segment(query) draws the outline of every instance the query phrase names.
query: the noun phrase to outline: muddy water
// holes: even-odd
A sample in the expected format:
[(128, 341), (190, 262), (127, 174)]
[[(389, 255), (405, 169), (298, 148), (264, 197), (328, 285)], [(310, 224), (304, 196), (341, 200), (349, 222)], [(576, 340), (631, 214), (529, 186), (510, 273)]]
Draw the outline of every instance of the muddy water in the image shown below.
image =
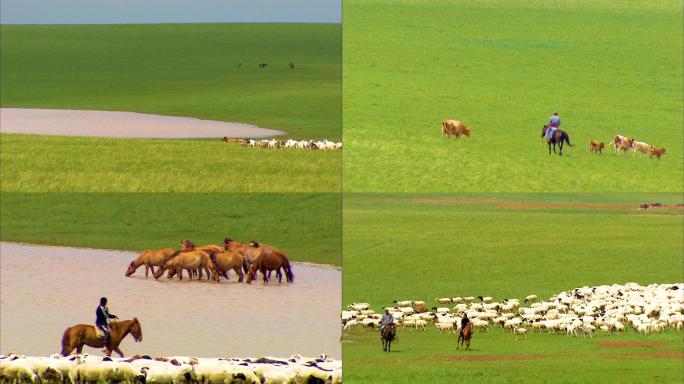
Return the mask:
[[(109, 310), (123, 319), (139, 318), (142, 326), (144, 340), (137, 344), (130, 336), (120, 345), (124, 354), (179, 355), (203, 357), (232, 356), (287, 356), (296, 353), (306, 356), (316, 356), (323, 353), (341, 359), (339, 311), (341, 304), (341, 271), (335, 268), (294, 263), (295, 284), (272, 282), (265, 286), (260, 280), (250, 285), (238, 283), (234, 275), (218, 284), (205, 281), (186, 281), (146, 278), (142, 267), (130, 279), (124, 276), (125, 269), (136, 253), (105, 250), (38, 246), (1, 242), (0, 247), (0, 353), (15, 351), (28, 355), (46, 355), (59, 352), (62, 333), (69, 326), (80, 323), (93, 324), (95, 319), (95, 310), (101, 296), (109, 297)], [(84, 351), (95, 354), (100, 352), (87, 346)]]
[(136, 138), (220, 138), (225, 136), (236, 138), (255, 138), (275, 136), (285, 134), (281, 131), (262, 128), (247, 124), (197, 119), (195, 118), (168, 116), (127, 112), (73, 110), (45, 109), (4, 108), (0, 109), (0, 132), (5, 133), (13, 133), (76, 136), (107, 137)]

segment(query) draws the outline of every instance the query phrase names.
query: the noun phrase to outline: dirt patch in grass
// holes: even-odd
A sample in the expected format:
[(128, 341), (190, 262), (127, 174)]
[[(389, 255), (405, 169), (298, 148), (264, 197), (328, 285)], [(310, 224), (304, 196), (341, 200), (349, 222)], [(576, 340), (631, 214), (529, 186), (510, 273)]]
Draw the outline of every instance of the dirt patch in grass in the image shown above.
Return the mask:
[(663, 349), (668, 347), (667, 344), (656, 342), (635, 342), (613, 341), (604, 341), (599, 344), (600, 348), (614, 349), (631, 348), (656, 348)]
[(621, 360), (632, 360), (655, 359), (675, 359), (680, 360), (684, 359), (684, 352), (668, 351), (663, 351), (659, 352), (633, 353), (628, 353), (624, 354), (620, 353), (616, 354), (606, 355), (607, 358)]
[(477, 355), (464, 352), (463, 354), (455, 355), (447, 355), (428, 357), (424, 357), (423, 360), (440, 361), (519, 361), (540, 360), (549, 356), (535, 354), (517, 355)]
[[(464, 198), (417, 198), (412, 200), (415, 204), (434, 205), (476, 205), (485, 204), (507, 209), (593, 209), (615, 211), (625, 211), (644, 210), (633, 204), (606, 204), (578, 203), (564, 202), (560, 203), (542, 202), (537, 202), (510, 200), (491, 198), (472, 199)], [(664, 205), (656, 206), (650, 205), (646, 210), (684, 210), (684, 204), (678, 204), (676, 205)], [(662, 216), (680, 216), (680, 214), (651, 214)]]
[(580, 203), (541, 203), (525, 201), (506, 200), (491, 198), (474, 199), (458, 198), (417, 198), (412, 201), (417, 204), (434, 205), (474, 205), (487, 204), (509, 209), (590, 209), (613, 210), (629, 210), (634, 209), (634, 205), (628, 204), (602, 204)]

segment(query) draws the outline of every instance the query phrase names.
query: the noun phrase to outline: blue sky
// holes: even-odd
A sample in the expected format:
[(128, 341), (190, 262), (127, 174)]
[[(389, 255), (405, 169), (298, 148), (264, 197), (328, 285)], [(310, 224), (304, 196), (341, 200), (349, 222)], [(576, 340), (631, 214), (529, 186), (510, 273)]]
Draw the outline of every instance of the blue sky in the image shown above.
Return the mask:
[(317, 23), (341, 23), (341, 0), (0, 0), (0, 23), (5, 24), (80, 24), (119, 23), (195, 23), (218, 22), (294, 22)]

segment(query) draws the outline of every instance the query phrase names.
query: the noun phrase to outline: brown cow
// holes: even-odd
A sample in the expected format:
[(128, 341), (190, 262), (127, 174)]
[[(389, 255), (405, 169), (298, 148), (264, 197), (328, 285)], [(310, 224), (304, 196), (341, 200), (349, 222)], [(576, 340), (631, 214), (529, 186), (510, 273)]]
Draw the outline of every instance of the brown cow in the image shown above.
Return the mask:
[(471, 129), (465, 126), (463, 122), (459, 120), (447, 120), (442, 122), (442, 127), (441, 131), (443, 137), (446, 132), (449, 138), (454, 135), (457, 140), (462, 134), (470, 137)]
[(605, 148), (605, 144), (603, 142), (599, 142), (595, 140), (592, 140), (590, 143), (589, 147), (590, 153), (599, 152), (597, 153), (601, 154), (603, 149)]
[(662, 148), (658, 148), (654, 146), (652, 146), (649, 150), (649, 154), (651, 158), (655, 155), (659, 160), (660, 158), (660, 157), (666, 153), (666, 151), (664, 147)]

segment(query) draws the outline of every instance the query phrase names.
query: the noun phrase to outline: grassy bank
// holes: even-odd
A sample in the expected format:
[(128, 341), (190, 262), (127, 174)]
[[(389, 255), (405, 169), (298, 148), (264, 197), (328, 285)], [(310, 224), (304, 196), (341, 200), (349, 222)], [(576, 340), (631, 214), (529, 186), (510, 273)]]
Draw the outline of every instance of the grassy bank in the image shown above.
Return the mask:
[(40, 244), (130, 250), (176, 247), (182, 239), (191, 239), (198, 244), (221, 242), (227, 236), (243, 241), (257, 240), (278, 246), (293, 260), (340, 265), (341, 238), (340, 194), (284, 194), (270, 193), (266, 194), (168, 193), (12, 193), (2, 192), (0, 240)]
[[(0, 30), (2, 49), (0, 56), (0, 104), (5, 107), (61, 108), (130, 111), (248, 123), (289, 132), (289, 137), (341, 139), (341, 28), (340, 24), (161, 24), (154, 25), (1, 25)], [(268, 63), (269, 67), (260, 71), (258, 63)], [(296, 65), (294, 71), (287, 68), (290, 61)]]
[(82, 138), (2, 134), (0, 138), (1, 154), (2, 190), (14, 192), (338, 192), (341, 186), (340, 151), (269, 150), (213, 141)]

